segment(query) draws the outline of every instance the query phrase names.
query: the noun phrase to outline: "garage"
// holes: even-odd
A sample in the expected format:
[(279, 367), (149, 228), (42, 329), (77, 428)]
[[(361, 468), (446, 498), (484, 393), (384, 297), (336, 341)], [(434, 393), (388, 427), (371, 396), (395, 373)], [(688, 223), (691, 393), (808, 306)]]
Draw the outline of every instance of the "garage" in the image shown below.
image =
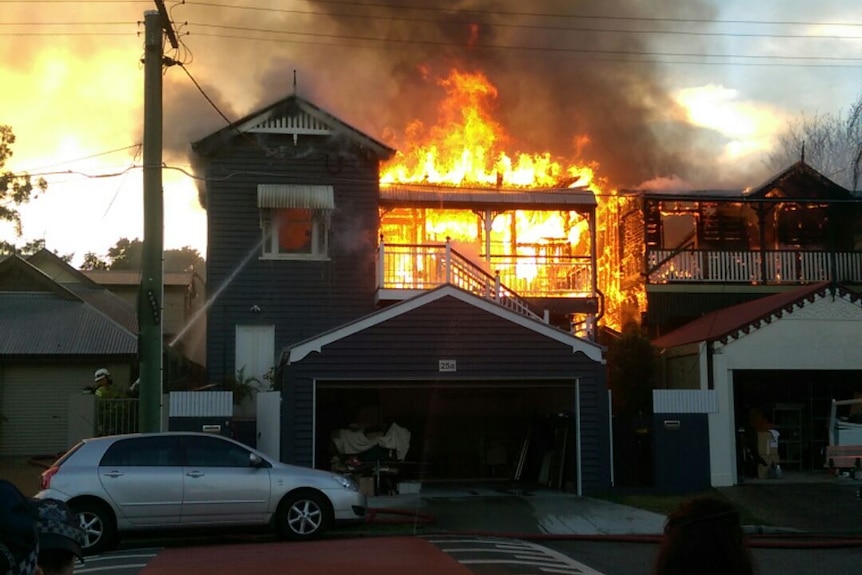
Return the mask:
[[(804, 471), (822, 469), (831, 400), (850, 399), (862, 391), (862, 356), (859, 352), (859, 343), (862, 339), (862, 296), (840, 284), (819, 283), (772, 295), (710, 313), (653, 341), (661, 350), (665, 384), (668, 388), (714, 390), (717, 397), (717, 410), (708, 414), (711, 485), (715, 487), (733, 485), (758, 474), (744, 464), (744, 451), (759, 454), (775, 448), (778, 453), (769, 453), (783, 469)], [(769, 439), (770, 429), (778, 432), (777, 438)], [(764, 437), (769, 444), (759, 447)]]
[(611, 485), (610, 462), (609, 401), (602, 347), (449, 285), (387, 307), (359, 320), (285, 349), (280, 364), (280, 379), (285, 400), (282, 405), (282, 460), (324, 468), (332, 464), (332, 432), (346, 427), (385, 432), (392, 423), (411, 432), (407, 464), (421, 471), (423, 481), (519, 479), (584, 492), (605, 489)]
[(2, 419), (0, 426), (0, 453), (7, 455), (23, 455), (30, 456), (62, 452), (68, 448), (69, 418), (69, 395), (80, 394), (81, 390), (92, 377), (92, 373), (85, 369), (76, 370), (68, 367), (53, 367), (41, 365), (7, 366), (0, 369), (0, 412)]
[(825, 449), (828, 444), (828, 427), (832, 400), (849, 399), (862, 391), (862, 371), (838, 370), (739, 370), (733, 372), (735, 413), (737, 429), (745, 429), (749, 436), (749, 445), (753, 445), (750, 435), (774, 429), (778, 434), (776, 453), (782, 469), (804, 471), (823, 470), (825, 462)]
[(552, 477), (551, 462), (556, 460), (571, 490), (575, 467), (573, 453), (567, 453), (567, 444), (574, 443), (573, 407), (575, 384), (571, 381), (544, 382), (525, 387), (522, 381), (431, 381), (368, 385), (346, 382), (317, 382), (316, 446), (315, 463), (320, 466), (341, 454), (331, 440), (332, 433), (344, 428), (386, 430), (392, 422), (410, 431), (411, 437), (405, 472), (410, 478), (462, 480), (508, 480), (517, 477), (522, 481), (564, 488), (560, 473)]

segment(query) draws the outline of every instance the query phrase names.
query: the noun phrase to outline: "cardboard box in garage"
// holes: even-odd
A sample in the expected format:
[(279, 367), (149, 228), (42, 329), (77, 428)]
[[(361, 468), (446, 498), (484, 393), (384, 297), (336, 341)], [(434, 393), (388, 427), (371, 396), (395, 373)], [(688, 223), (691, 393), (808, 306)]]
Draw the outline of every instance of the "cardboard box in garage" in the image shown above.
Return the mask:
[(367, 496), (375, 496), (375, 486), (373, 477), (360, 477), (358, 481), (360, 491)]

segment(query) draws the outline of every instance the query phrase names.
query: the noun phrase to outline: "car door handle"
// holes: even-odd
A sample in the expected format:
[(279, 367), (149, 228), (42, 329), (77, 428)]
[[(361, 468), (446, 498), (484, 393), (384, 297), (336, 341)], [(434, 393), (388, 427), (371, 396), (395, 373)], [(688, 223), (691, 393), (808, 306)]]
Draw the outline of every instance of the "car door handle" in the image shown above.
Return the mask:
[(123, 476), (124, 474), (123, 472), (117, 471), (112, 471), (110, 472), (105, 472), (104, 475), (108, 477), (114, 478)]
[(205, 475), (203, 472), (197, 471), (193, 471), (186, 473), (186, 476), (194, 478), (201, 477)]

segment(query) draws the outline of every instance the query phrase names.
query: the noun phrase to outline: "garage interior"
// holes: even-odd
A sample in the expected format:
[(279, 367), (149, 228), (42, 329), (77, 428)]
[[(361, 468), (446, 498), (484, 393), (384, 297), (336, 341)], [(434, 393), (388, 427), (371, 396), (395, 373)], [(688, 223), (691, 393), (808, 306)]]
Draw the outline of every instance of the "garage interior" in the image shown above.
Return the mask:
[(402, 462), (388, 461), (384, 463), (395, 472), (397, 481), (419, 480), (424, 483), (449, 481), (518, 482), (564, 489), (573, 487), (576, 470), (575, 460), (574, 383), (570, 381), (524, 382), (475, 381), (463, 382), (420, 381), (375, 383), (342, 381), (316, 383), (316, 440), (315, 467), (329, 469), (348, 458), (338, 452), (331, 438), (333, 433), (343, 429), (370, 431), (388, 429), (392, 422), (410, 431), (410, 447)]
[(745, 430), (737, 443), (738, 450), (745, 444), (756, 450), (756, 433), (774, 429), (779, 432), (778, 445), (778, 457), (782, 469), (807, 471), (824, 469), (825, 448), (828, 444), (828, 425), (832, 400), (850, 399), (862, 393), (862, 372), (845, 370), (738, 370), (733, 372), (734, 400), (737, 430)]

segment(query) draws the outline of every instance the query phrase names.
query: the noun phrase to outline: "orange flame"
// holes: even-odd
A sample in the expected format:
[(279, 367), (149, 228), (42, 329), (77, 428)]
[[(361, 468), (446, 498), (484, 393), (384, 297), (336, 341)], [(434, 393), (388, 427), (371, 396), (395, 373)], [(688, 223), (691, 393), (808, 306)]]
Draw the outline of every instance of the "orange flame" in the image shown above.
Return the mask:
[[(492, 116), (498, 92), (484, 74), (455, 70), (437, 83), (444, 88), (445, 97), (439, 106), (437, 124), (428, 127), (417, 119), (408, 125), (396, 156), (381, 169), (380, 186), (399, 184), (494, 188), (544, 188), (585, 187), (597, 195), (599, 227), (613, 225), (612, 219), (602, 217), (613, 212), (609, 208), (615, 195), (603, 193), (592, 166), (573, 163), (564, 167), (550, 152), (508, 154), (506, 150), (513, 141)], [(401, 208), (381, 213), (381, 231), (387, 243), (418, 244), (451, 240), (477, 264), (500, 271), (508, 265), (510, 287), (524, 295), (538, 295), (551, 284), (566, 261), (582, 261), (590, 255), (589, 224), (583, 216), (567, 212), (517, 210), (494, 218), (488, 239), (476, 215), (466, 210), (422, 209)], [(606, 308), (621, 306), (624, 299), (612, 259), (617, 245), (611, 240), (600, 242), (598, 278), (600, 290), (606, 295)], [(573, 140), (577, 155), (589, 144), (589, 136), (578, 135)], [(487, 241), (492, 254), (511, 256), (504, 265), (483, 254)], [(602, 322), (618, 329), (617, 321), (608, 313)], [(616, 235), (604, 228), (607, 239)], [(589, 295), (582, 292), (568, 295)]]

